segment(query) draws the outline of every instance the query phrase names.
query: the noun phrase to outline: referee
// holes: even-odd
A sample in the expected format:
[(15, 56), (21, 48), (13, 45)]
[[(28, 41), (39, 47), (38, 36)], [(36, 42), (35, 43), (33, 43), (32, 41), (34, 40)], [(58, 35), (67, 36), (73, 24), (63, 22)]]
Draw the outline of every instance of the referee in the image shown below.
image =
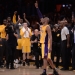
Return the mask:
[(63, 68), (60, 70), (69, 70), (69, 66), (68, 61), (69, 63), (68, 57), (68, 53), (69, 41), (69, 37), (70, 37), (68, 28), (65, 26), (67, 22), (68, 21), (61, 21), (60, 24), (62, 29), (61, 30), (61, 52), (62, 56)]

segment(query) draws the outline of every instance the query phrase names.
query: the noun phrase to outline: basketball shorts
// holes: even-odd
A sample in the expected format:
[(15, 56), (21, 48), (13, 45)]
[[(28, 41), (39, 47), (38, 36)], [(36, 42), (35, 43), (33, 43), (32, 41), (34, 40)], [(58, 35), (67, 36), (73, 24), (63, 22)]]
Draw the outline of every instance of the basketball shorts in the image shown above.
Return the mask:
[(48, 50), (50, 46), (49, 44), (41, 44), (41, 49), (42, 47), (41, 51), (42, 49), (42, 58), (46, 58), (51, 59), (51, 52), (50, 54)]

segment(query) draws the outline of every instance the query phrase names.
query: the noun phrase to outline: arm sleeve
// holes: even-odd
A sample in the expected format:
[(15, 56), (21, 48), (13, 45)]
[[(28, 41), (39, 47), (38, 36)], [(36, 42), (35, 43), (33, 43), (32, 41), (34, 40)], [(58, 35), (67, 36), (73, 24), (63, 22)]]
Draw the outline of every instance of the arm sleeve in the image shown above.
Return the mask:
[(69, 33), (68, 27), (67, 29), (66, 27), (64, 31), (67, 36)]
[(1, 26), (0, 27), (0, 32), (2, 32), (4, 28)]
[(25, 18), (25, 20), (30, 27), (30, 22)]
[(37, 12), (38, 15), (40, 19), (44, 17), (43, 16), (40, 10), (38, 9), (40, 8), (36, 8)]

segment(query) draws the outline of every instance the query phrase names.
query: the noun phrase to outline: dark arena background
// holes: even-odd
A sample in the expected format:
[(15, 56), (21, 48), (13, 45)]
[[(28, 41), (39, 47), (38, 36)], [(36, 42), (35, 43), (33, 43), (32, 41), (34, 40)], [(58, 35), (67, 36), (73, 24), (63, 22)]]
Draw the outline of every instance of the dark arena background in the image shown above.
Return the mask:
[[(27, 17), (36, 16), (36, 10), (34, 6), (34, 2), (35, 4), (36, 0), (0, 0), (0, 23), (2, 23), (2, 20), (8, 16), (11, 16), (12, 18), (13, 13), (15, 10), (18, 11), (18, 15), (19, 13), (22, 18), (22, 13), (25, 12), (27, 16)], [(75, 3), (74, 5), (75, 1), (73, 0), (37, 0), (39, 3), (39, 7), (41, 11), (44, 15), (49, 14), (52, 12), (56, 12), (60, 11), (61, 13), (65, 8), (66, 10), (66, 7), (72, 11), (74, 9), (75, 5)]]

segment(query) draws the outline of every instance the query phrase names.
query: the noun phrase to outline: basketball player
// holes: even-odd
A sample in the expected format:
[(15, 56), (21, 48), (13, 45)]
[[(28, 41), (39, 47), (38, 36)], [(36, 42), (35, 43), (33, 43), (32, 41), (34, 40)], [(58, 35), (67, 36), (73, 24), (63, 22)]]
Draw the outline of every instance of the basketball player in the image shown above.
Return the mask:
[(53, 70), (53, 74), (55, 75), (59, 75), (57, 71), (56, 72), (56, 68), (53, 63), (50, 57), (50, 56), (52, 49), (52, 38), (51, 29), (49, 25), (48, 26), (49, 20), (49, 18), (47, 17), (43, 18), (43, 17), (38, 7), (38, 3), (36, 1), (35, 6), (36, 8), (39, 16), (41, 19), (41, 21), (43, 25), (41, 27), (41, 35), (40, 42), (42, 46), (42, 51), (43, 65), (43, 73), (40, 75), (48, 75), (46, 73), (47, 63), (48, 61), (51, 66)]
[(31, 31), (28, 27), (28, 25), (29, 24), (25, 23), (24, 22), (23, 27), (21, 30), (20, 34), (22, 38), (22, 45), (23, 49), (22, 47), (23, 59), (23, 66), (25, 66), (26, 55), (27, 53), (27, 64), (29, 67), (29, 53), (32, 51), (30, 50), (31, 42), (30, 41)]
[[(20, 30), (22, 29), (23, 25), (23, 19), (20, 18), (20, 16), (18, 16), (18, 20), (16, 24), (16, 29), (18, 36), (18, 44), (17, 49), (20, 50), (22, 49), (21, 42)], [(26, 23), (27, 22), (28, 25), (30, 25), (29, 21), (26, 19), (26, 14), (24, 12), (23, 16)]]
[(17, 49), (15, 55), (15, 59), (17, 60), (18, 58), (20, 63), (21, 62), (22, 54), (22, 45), (21, 47), (22, 41), (21, 43), (22, 39), (21, 41), (20, 31), (23, 26), (22, 23), (23, 25), (23, 18), (22, 20), (18, 14), (18, 20), (16, 24), (15, 23), (15, 28), (18, 35), (17, 42), (18, 44)]
[[(1, 55), (0, 58), (4, 59), (3, 58), (4, 55), (5, 57), (6, 48), (7, 50), (6, 38), (6, 34), (5, 29), (7, 21), (6, 19), (3, 20), (3, 24), (1, 25), (0, 26), (0, 38), (1, 36), (0, 40), (1, 38), (0, 44), (3, 44), (1, 45), (0, 46), (0, 48), (3, 48), (1, 49), (0, 50)], [(2, 61), (3, 61), (3, 60), (2, 59)], [(3, 62), (2, 63), (3, 65)]]
[[(23, 18), (22, 20), (18, 14), (18, 20), (15, 26), (16, 27), (16, 31), (18, 35), (18, 41), (17, 39), (18, 44), (17, 49), (17, 55), (18, 53), (17, 57), (20, 57), (20, 61), (21, 60), (21, 56), (22, 54), (21, 55), (22, 45), (22, 40), (20, 34), (20, 30), (22, 29), (23, 25)], [(28, 25), (30, 25), (29, 21), (26, 19), (26, 15), (27, 14), (23, 13), (24, 21), (27, 22)]]
[(17, 39), (18, 44), (17, 49), (20, 50), (22, 49), (21, 42), (20, 30), (22, 29), (23, 25), (23, 19), (20, 18), (20, 16), (18, 16), (18, 20), (16, 24), (15, 24), (17, 35), (18, 33), (18, 41)]
[(5, 39), (6, 33), (5, 31), (6, 23), (7, 22), (5, 18), (3, 21), (3, 25), (0, 25), (0, 26), (1, 38), (4, 39)]
[(17, 11), (14, 11), (13, 19), (13, 23), (16, 24), (16, 21)]

